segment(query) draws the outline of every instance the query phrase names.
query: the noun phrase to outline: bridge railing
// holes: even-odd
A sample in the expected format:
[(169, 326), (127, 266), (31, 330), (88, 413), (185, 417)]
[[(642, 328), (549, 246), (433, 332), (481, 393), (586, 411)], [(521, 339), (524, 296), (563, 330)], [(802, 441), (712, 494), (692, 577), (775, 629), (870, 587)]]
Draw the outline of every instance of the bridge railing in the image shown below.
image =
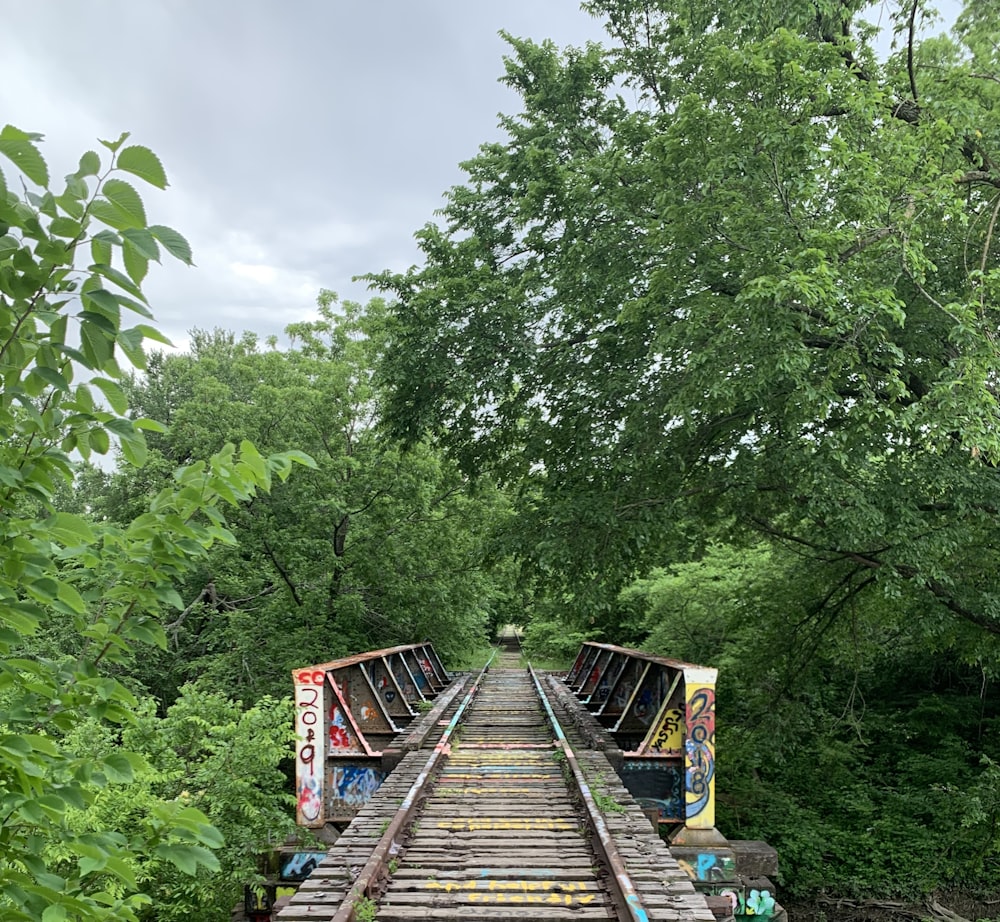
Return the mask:
[(584, 643), (564, 682), (608, 730), (623, 753), (622, 781), (639, 803), (651, 811), (655, 809), (659, 822), (708, 835), (715, 832), (715, 692), (718, 670), (607, 644)]
[(384, 649), (293, 670), (296, 714), (296, 767), (297, 823), (318, 829), (327, 823), (350, 820), (371, 797), (385, 778), (381, 750), (416, 717), (423, 703), (432, 700), (451, 680), (430, 642)]

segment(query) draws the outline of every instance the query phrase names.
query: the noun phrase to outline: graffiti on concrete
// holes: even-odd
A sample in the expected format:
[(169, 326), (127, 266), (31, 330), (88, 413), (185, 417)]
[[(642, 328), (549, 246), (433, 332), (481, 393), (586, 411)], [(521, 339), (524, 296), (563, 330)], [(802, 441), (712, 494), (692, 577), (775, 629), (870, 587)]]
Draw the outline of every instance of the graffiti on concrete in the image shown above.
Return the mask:
[(769, 890), (751, 889), (748, 894), (740, 889), (727, 889), (721, 891), (720, 895), (727, 897), (730, 901), (733, 913), (736, 918), (773, 918), (776, 907), (776, 902)]
[[(730, 855), (720, 855), (710, 852), (704, 852), (696, 855), (690, 860), (679, 859), (678, 864), (691, 878), (702, 882), (711, 881), (730, 881), (734, 879), (735, 871), (735, 859)], [(727, 895), (735, 891), (727, 891), (722, 895)]]

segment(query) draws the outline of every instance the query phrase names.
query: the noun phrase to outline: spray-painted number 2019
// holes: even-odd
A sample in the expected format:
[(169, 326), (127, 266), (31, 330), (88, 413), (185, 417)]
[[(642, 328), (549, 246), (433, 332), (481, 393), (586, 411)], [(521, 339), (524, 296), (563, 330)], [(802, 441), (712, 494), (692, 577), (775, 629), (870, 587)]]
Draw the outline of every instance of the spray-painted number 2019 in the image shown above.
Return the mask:
[(300, 766), (299, 776), (298, 807), (301, 820), (309, 823), (318, 820), (322, 809), (322, 744), (317, 748), (317, 728), (320, 723), (322, 713), (321, 690), (325, 673), (318, 671), (303, 671), (296, 676), (296, 700), (298, 749), (297, 756)]

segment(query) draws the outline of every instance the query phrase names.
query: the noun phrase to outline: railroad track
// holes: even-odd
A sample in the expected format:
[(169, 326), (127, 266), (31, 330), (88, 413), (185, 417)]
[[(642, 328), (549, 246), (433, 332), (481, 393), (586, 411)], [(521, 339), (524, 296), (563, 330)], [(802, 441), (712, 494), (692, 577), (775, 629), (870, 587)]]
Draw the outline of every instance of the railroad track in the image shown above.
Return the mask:
[[(374, 808), (342, 842), (347, 858), (334, 859), (313, 885), (306, 884), (278, 920), (331, 919), (335, 922), (411, 922), (424, 919), (545, 920), (709, 920), (713, 918), (681, 871), (671, 880), (653, 879), (647, 856), (625, 829), (632, 853), (623, 858), (591, 787), (550, 702), (542, 681), (521, 664), (516, 638), (506, 638), (494, 660), (473, 685), (431, 750), (408, 755), (410, 777), (419, 759), (424, 763), (392, 815)], [(366, 847), (371, 852), (361, 868), (350, 863)], [(637, 888), (628, 869), (637, 866), (642, 880)], [(593, 778), (593, 753), (583, 758)], [(650, 827), (636, 808), (639, 826)], [(385, 792), (398, 798), (402, 791), (396, 787)]]

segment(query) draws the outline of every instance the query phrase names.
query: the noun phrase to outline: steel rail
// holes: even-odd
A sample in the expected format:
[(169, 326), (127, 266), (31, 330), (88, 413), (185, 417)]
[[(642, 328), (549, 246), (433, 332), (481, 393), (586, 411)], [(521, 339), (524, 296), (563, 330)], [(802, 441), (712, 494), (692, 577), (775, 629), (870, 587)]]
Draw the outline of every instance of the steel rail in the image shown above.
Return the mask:
[(533, 668), (529, 665), (528, 670), (557, 739), (557, 746), (563, 751), (585, 805), (589, 820), (597, 836), (599, 849), (613, 875), (614, 885), (612, 896), (614, 900), (633, 922), (649, 922), (649, 916), (643, 907), (638, 893), (631, 880), (624, 862), (584, 775), (582, 770)]
[(371, 856), (353, 883), (350, 891), (329, 922), (355, 922), (358, 901), (365, 898), (371, 898), (374, 890), (387, 870), (388, 862), (395, 857), (399, 848), (395, 841), (396, 837), (407, 825), (416, 809), (419, 799), (428, 783), (432, 778), (441, 758), (450, 752), (449, 742), (464, 713), (476, 695), (496, 655), (498, 647), (493, 652), (471, 688), (462, 701), (420, 773), (412, 785), (374, 849)]

